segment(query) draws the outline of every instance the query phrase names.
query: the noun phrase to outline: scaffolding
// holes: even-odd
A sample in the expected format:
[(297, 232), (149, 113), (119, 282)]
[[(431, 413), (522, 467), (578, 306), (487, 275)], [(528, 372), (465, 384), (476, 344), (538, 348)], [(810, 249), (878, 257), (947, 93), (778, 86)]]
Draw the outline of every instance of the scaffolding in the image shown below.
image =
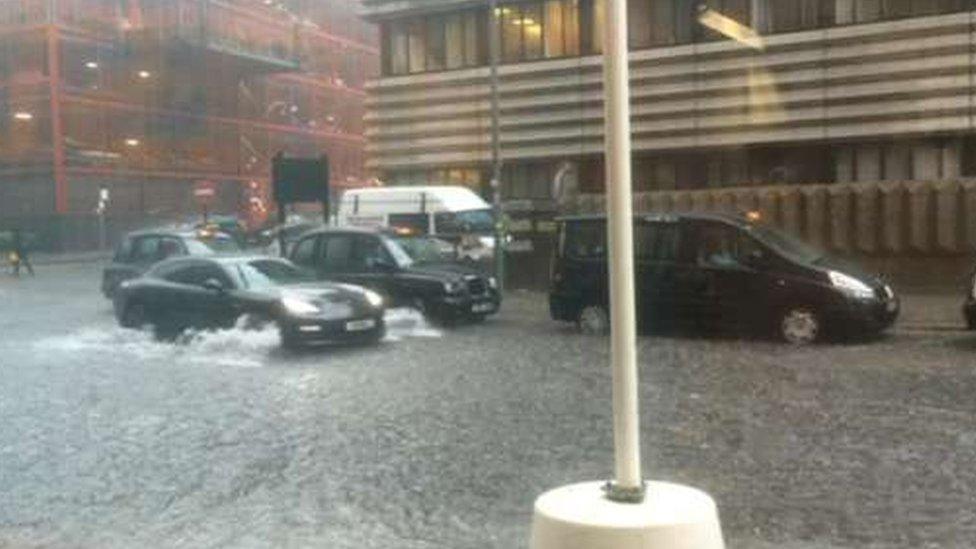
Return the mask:
[[(356, 17), (354, 0), (0, 0), (0, 225), (12, 224), (69, 226), (90, 220), (101, 187), (112, 191), (110, 215), (120, 221), (187, 216), (196, 211), (192, 190), (201, 181), (213, 182), (219, 190), (215, 210), (241, 215), (258, 224), (265, 210), (254, 206), (268, 203), (271, 158), (278, 152), (300, 156), (330, 156), (333, 187), (358, 186), (364, 183), (363, 82), (379, 71), (376, 30)], [(63, 239), (78, 231), (61, 228), (57, 237)], [(82, 247), (91, 243), (65, 241), (67, 247)]]

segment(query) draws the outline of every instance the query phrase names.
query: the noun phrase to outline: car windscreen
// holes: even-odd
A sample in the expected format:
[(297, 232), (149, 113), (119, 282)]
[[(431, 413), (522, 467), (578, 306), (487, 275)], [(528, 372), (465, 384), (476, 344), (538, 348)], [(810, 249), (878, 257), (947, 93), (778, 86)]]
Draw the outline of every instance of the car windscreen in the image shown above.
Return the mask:
[(286, 263), (268, 260), (268, 261), (259, 260), (255, 261), (236, 263), (229, 269), (236, 278), (237, 285), (242, 288), (256, 290), (303, 282), (310, 280), (296, 268)]
[(282, 261), (270, 259), (253, 260), (245, 264), (250, 268), (256, 271), (266, 278), (279, 285), (301, 283), (313, 280), (314, 279), (290, 263)]
[(217, 237), (199, 238), (189, 238), (185, 240), (188, 251), (190, 255), (209, 255), (217, 253), (237, 253), (241, 251), (240, 248), (234, 240), (228, 237), (222, 236)]
[(408, 254), (399, 243), (393, 239), (388, 237), (382, 237), (383, 242), (393, 259), (400, 268), (408, 268), (412, 266), (416, 263), (409, 253)]
[(813, 263), (824, 256), (823, 252), (808, 244), (786, 233), (761, 225), (755, 225), (748, 228), (750, 233), (763, 243), (787, 258), (800, 263)]
[(448, 262), (454, 260), (453, 250), (453, 246), (448, 242), (438, 239), (419, 237), (408, 237), (395, 237), (391, 239), (399, 244), (404, 251), (418, 264), (426, 264)]

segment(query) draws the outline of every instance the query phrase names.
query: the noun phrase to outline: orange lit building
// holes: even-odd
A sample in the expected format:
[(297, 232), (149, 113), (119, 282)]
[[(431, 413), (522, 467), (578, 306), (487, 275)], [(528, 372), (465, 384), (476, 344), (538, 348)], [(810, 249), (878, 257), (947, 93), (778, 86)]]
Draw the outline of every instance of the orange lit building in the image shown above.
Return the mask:
[(357, 0), (0, 0), (0, 227), (18, 225), (41, 235), (44, 243), (52, 248), (84, 248), (97, 241), (95, 210), (103, 186), (112, 194), (106, 217), (112, 234), (154, 220), (184, 219), (199, 211), (192, 190), (205, 181), (219, 189), (210, 211), (242, 215), (257, 223), (268, 205), (270, 161), (277, 152), (301, 156), (330, 156), (333, 188), (361, 185), (364, 179), (363, 109), (365, 80), (379, 71), (375, 29), (356, 16)]

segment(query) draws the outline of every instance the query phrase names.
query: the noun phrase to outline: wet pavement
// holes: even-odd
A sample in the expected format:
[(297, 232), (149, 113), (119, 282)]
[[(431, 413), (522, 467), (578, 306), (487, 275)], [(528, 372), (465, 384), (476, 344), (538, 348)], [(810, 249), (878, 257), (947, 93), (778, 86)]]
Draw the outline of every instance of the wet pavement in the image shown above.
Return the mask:
[[(122, 547), (526, 548), (533, 499), (547, 489), (572, 482), (605, 478), (612, 467), (607, 342), (548, 321), (543, 295), (510, 294), (499, 317), (481, 325), (442, 330), (427, 325), (409, 311), (392, 311), (390, 337), (377, 347), (323, 349), (295, 354), (279, 350), (274, 330), (201, 334), (176, 344), (157, 343), (149, 335), (116, 329), (109, 304), (97, 292), (99, 272), (93, 264), (47, 266), (35, 280), (0, 277), (0, 547)], [(795, 349), (769, 342), (681, 337), (640, 338), (643, 451), (647, 477), (703, 487), (717, 499), (729, 548), (975, 547), (976, 536), (976, 335), (958, 330), (958, 299), (950, 295), (908, 298), (905, 326), (880, 341)]]

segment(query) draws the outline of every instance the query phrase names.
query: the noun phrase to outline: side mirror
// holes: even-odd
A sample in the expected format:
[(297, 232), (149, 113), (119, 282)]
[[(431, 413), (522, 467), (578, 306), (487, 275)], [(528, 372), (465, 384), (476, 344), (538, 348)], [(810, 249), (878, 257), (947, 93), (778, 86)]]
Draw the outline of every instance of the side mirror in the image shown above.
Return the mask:
[(222, 293), (226, 290), (224, 286), (218, 279), (212, 278), (206, 280), (203, 284), (203, 288), (218, 293)]
[(393, 263), (386, 259), (377, 259), (373, 261), (373, 268), (377, 271), (385, 273), (391, 273), (397, 271), (397, 266)]

